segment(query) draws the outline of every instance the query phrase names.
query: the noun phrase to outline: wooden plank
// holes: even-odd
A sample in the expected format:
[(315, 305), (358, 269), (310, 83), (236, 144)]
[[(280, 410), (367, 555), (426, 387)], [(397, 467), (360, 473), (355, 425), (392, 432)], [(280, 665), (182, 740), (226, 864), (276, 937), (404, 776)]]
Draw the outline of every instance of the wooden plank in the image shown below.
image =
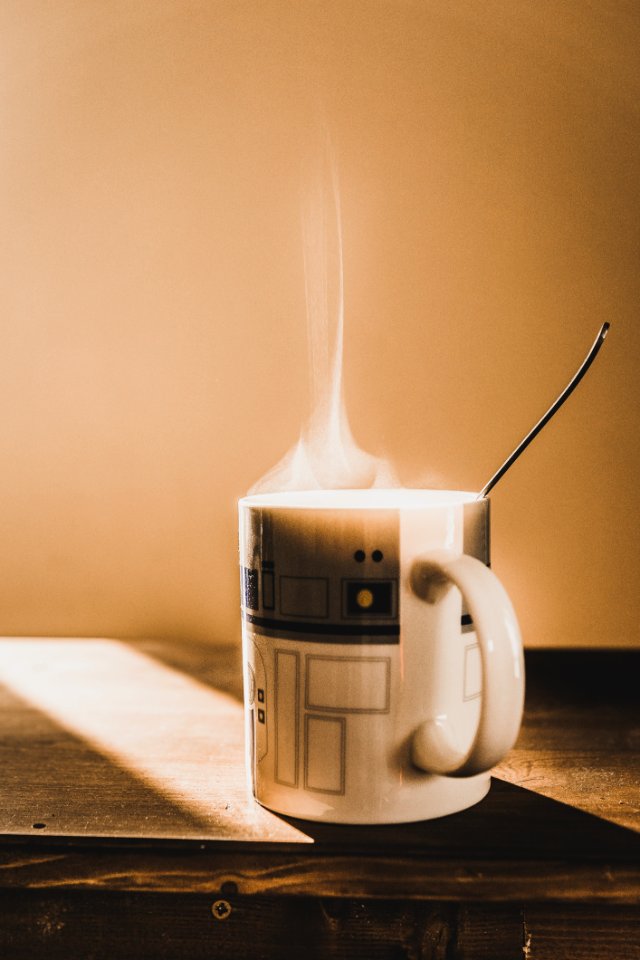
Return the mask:
[(5, 845), (0, 853), (0, 889), (98, 889), (206, 893), (215, 894), (228, 889), (244, 894), (295, 897), (406, 899), (461, 901), (522, 902), (526, 900), (637, 903), (640, 899), (640, 869), (637, 864), (541, 860), (451, 859), (401, 856), (389, 853), (379, 856), (260, 852), (246, 853), (235, 846), (223, 852), (218, 846), (190, 851), (164, 848), (160, 851), (141, 846), (130, 849), (35, 849), (29, 845)]
[(595, 750), (585, 751), (583, 742), (582, 749), (573, 751), (558, 749), (553, 751), (540, 749), (535, 751), (516, 748), (509, 753), (508, 758), (495, 769), (494, 776), (545, 797), (593, 815), (603, 820), (636, 831), (640, 830), (640, 805), (639, 774), (637, 763), (623, 753), (605, 754)]
[(0, 901), (3, 917), (0, 921), (0, 953), (4, 960), (31, 960), (39, 955), (54, 960), (91, 956), (92, 960), (179, 960), (184, 957), (195, 960), (297, 960), (301, 957), (330, 957), (339, 960), (395, 960), (399, 957), (419, 957), (423, 960), (480, 960), (491, 955), (452, 951), (455, 940), (456, 908), (450, 905), (418, 903), (298, 900), (263, 897), (237, 898), (221, 921), (214, 918), (212, 898), (202, 896), (100, 893), (5, 895)]
[[(0, 698), (0, 760), (4, 775), (0, 785), (0, 828), (3, 834), (0, 886), (211, 892), (226, 882), (234, 883), (243, 895), (276, 895), (506, 901), (531, 899), (633, 902), (639, 894), (640, 835), (626, 828), (636, 823), (638, 766), (635, 714), (631, 715), (631, 696), (597, 693), (610, 726), (594, 722), (594, 710), (552, 671), (564, 697), (561, 707), (545, 697), (543, 679), (534, 671), (527, 702), (538, 730), (544, 727), (545, 749), (522, 746), (531, 734), (527, 719), (520, 742), (501, 767), (487, 799), (472, 809), (440, 820), (392, 826), (353, 827), (308, 823), (275, 816), (256, 805), (246, 792), (237, 651), (212, 651), (176, 649), (176, 645), (108, 641), (8, 640), (0, 644), (0, 659), (5, 685)], [(567, 749), (567, 725), (575, 738), (584, 717), (589, 732), (578, 750)], [(611, 755), (602, 748), (614, 725), (622, 747)]]
[(573, 904), (554, 905), (548, 904), (529, 904), (524, 908), (525, 922), (525, 960), (604, 960), (610, 958), (620, 958), (626, 960), (640, 960), (640, 916), (637, 907)]
[(494, 772), (497, 777), (612, 823), (640, 832), (640, 717), (637, 682), (640, 664), (640, 651), (534, 651), (526, 654), (527, 690), (524, 722), (515, 748)]
[(0, 723), (3, 734), (0, 743), (0, 834), (31, 834), (40, 830), (63, 836), (215, 837), (309, 843), (305, 833), (250, 801), (245, 773), (242, 705), (233, 694), (202, 682), (127, 643), (110, 640), (20, 639), (0, 642)]
[(41, 956), (54, 960), (91, 956), (93, 960), (181, 960), (228, 960), (298, 960), (302, 956), (335, 958), (339, 960), (395, 960), (399, 957), (416, 957), (426, 960), (599, 960), (610, 957), (637, 960), (640, 956), (640, 936), (638, 911), (616, 906), (552, 905), (462, 905), (438, 903), (266, 897), (231, 897), (216, 918), (217, 901), (206, 895), (108, 892), (102, 890), (78, 892), (42, 891), (0, 891), (0, 954), (4, 960), (28, 960)]
[(518, 904), (500, 904), (484, 903), (463, 905), (458, 908), (455, 926), (455, 939), (452, 945), (452, 954), (458, 960), (516, 960), (522, 957), (525, 939), (524, 918), (523, 908)]
[[(517, 746), (499, 768), (488, 798), (472, 809), (441, 820), (395, 826), (349, 827), (295, 821), (262, 811), (247, 795), (244, 768), (239, 652), (152, 641), (0, 641), (5, 686), (0, 689), (0, 765), (0, 831), (0, 956), (5, 960), (83, 956), (102, 958), (284, 958), (307, 955), (375, 959), (410, 956), (440, 960), (552, 960), (597, 960), (610, 956), (639, 957), (640, 838), (638, 834), (639, 732), (635, 688), (638, 658), (542, 654), (527, 657), (529, 677), (525, 723)], [(220, 899), (231, 908), (216, 917), (211, 907)]]
[[(495, 781), (487, 798), (475, 808), (441, 820), (404, 825), (350, 827), (283, 820), (278, 832), (268, 829), (270, 821), (258, 807), (259, 816), (251, 823), (248, 810), (242, 809), (237, 821), (231, 819), (237, 808), (230, 803), (225, 812), (230, 819), (217, 820), (214, 807), (209, 821), (189, 819), (157, 793), (123, 777), (118, 769), (105, 771), (101, 780), (89, 777), (91, 762), (85, 757), (84, 783), (79, 787), (69, 779), (62, 790), (59, 780), (55, 791), (49, 790), (47, 767), (26, 773), (33, 788), (31, 796), (24, 793), (18, 811), (37, 850), (45, 844), (76, 842), (98, 846), (116, 839), (125, 844), (131, 839), (168, 845), (180, 841), (208, 844), (249, 844), (257, 850), (280, 849), (312, 843), (323, 853), (336, 851), (365, 854), (401, 851), (408, 855), (441, 856), (447, 858), (498, 858), (520, 862), (529, 858), (597, 860), (639, 863), (640, 839), (637, 834), (507, 782)], [(78, 825), (77, 833), (66, 834), (64, 827)], [(17, 841), (27, 830), (17, 829), (13, 835)], [(148, 826), (144, 837), (140, 822), (144, 817)], [(40, 830), (31, 826), (40, 822), (48, 825)], [(139, 802), (141, 809), (127, 807)], [(44, 798), (35, 789), (40, 784)], [(51, 774), (55, 781), (57, 766)]]
[[(600, 723), (591, 708), (571, 706), (570, 688), (563, 689), (565, 717), (557, 718), (558, 707), (543, 700), (534, 668), (529, 697), (538, 731), (545, 713), (544, 749), (520, 746), (531, 742), (528, 713), (519, 743), (500, 768), (490, 794), (481, 804), (459, 815), (419, 824), (353, 829), (288, 820), (268, 813), (250, 800), (246, 785), (237, 651), (157, 642), (3, 640), (5, 686), (0, 689), (0, 760), (4, 775), (0, 785), (0, 833), (27, 836), (213, 840), (270, 844), (318, 844), (355, 850), (395, 848), (518, 858), (529, 855), (630, 857), (638, 854), (638, 842), (620, 827), (637, 824), (640, 771), (636, 714), (627, 716), (624, 698), (616, 700), (616, 738), (627, 745), (623, 753), (606, 752), (614, 720)], [(578, 738), (585, 723), (588, 733), (575, 753), (566, 749), (567, 728)]]

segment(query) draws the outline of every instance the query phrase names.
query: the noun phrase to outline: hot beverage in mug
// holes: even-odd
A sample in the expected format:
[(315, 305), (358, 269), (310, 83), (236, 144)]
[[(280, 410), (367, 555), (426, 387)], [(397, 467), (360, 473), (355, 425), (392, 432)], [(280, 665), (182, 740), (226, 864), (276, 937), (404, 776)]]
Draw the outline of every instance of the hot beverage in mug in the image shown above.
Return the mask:
[(347, 823), (388, 823), (432, 818), (459, 811), (479, 801), (489, 790), (490, 770), (514, 744), (521, 720), (524, 689), (522, 645), (516, 617), (505, 590), (489, 568), (489, 500), (476, 494), (452, 491), (362, 489), (291, 492), (248, 496), (239, 502), (247, 759), (256, 800), (274, 811), (301, 818)]

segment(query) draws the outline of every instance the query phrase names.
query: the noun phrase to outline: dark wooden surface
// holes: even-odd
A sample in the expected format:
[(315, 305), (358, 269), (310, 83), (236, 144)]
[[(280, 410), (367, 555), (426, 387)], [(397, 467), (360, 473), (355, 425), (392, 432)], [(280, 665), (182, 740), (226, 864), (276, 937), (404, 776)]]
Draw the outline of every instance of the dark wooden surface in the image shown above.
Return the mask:
[(640, 895), (638, 653), (529, 651), (525, 721), (516, 747), (496, 771), (489, 796), (473, 809), (440, 820), (390, 827), (339, 827), (280, 818), (258, 807), (247, 797), (242, 744), (241, 675), (238, 650), (152, 641), (0, 640), (0, 908), (0, 957), (107, 957), (332, 957), (555, 958), (640, 957), (638, 914)]

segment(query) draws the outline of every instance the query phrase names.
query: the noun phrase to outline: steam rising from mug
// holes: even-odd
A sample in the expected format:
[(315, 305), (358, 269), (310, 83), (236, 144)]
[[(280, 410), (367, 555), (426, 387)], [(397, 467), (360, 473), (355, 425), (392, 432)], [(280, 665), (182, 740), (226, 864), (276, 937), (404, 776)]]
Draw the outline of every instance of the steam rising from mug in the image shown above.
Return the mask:
[(353, 439), (344, 404), (343, 385), (344, 294), (343, 273), (343, 246), (339, 188), (335, 161), (325, 134), (325, 147), (308, 178), (302, 206), (302, 228), (311, 404), (311, 411), (296, 445), (250, 489), (251, 494), (290, 490), (352, 488), (398, 485), (387, 462), (363, 451)]

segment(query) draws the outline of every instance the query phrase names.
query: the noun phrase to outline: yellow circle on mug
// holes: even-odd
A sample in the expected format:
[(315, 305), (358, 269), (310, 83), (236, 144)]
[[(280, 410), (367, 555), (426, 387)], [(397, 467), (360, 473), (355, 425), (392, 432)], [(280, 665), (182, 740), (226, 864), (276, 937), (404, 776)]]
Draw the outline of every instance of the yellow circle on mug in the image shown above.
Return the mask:
[(359, 590), (356, 596), (356, 602), (360, 608), (367, 609), (371, 607), (374, 601), (374, 596), (371, 590), (364, 588)]

